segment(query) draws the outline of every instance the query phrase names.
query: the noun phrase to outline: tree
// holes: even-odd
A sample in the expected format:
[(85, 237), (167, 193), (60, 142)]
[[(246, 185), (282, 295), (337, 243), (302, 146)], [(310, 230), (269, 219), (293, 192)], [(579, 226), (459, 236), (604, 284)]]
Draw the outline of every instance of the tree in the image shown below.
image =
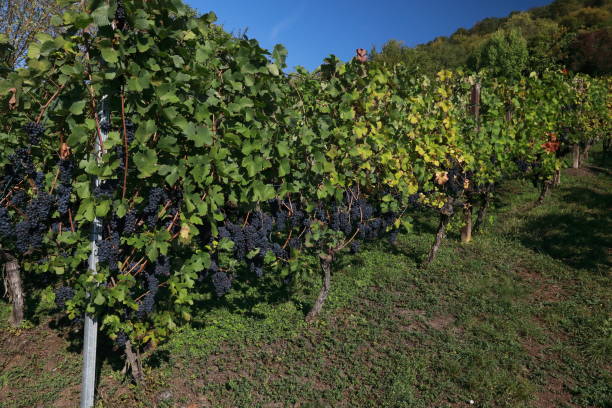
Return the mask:
[(370, 53), (371, 59), (377, 62), (381, 62), (391, 66), (401, 63), (407, 66), (414, 66), (418, 65), (417, 61), (417, 57), (415, 49), (405, 46), (402, 41), (392, 39), (383, 45), (382, 49), (379, 53), (374, 46)]
[(527, 68), (531, 71), (542, 72), (547, 69), (557, 65), (563, 57), (563, 51), (565, 34), (565, 30), (552, 20), (546, 19), (535, 19), (529, 13), (521, 12), (511, 16), (504, 27), (507, 30), (517, 29), (527, 41), (527, 46), (529, 54), (529, 59)]
[(572, 31), (576, 31), (580, 29), (588, 29), (599, 28), (610, 24), (612, 17), (611, 12), (603, 8), (584, 7), (569, 14), (560, 20), (560, 24)]
[(484, 43), (477, 53), (475, 64), (476, 69), (486, 68), (495, 76), (510, 78), (518, 78), (527, 66), (529, 56), (527, 42), (518, 30), (515, 29), (511, 30), (501, 30), (494, 33), (488, 41)]
[(0, 35), (0, 76), (7, 72), (11, 70), (12, 66), (8, 64), (8, 60), (13, 51), (13, 49), (8, 40), (4, 35)]
[(5, 0), (0, 3), (0, 35), (4, 35), (8, 39), (8, 43), (12, 46), (12, 50), (7, 54), (2, 56), (3, 63), (12, 67), (17, 67), (24, 64), (27, 53), (29, 43), (34, 39), (35, 35), (41, 32), (50, 32), (51, 28), (51, 20), (52, 16), (60, 13), (64, 8), (54, 0)]
[(584, 73), (591, 75), (604, 75), (612, 73), (612, 53), (610, 50), (610, 44), (612, 41), (612, 30), (608, 29), (603, 29), (595, 31), (578, 34), (573, 42), (569, 45), (567, 64), (571, 70)]

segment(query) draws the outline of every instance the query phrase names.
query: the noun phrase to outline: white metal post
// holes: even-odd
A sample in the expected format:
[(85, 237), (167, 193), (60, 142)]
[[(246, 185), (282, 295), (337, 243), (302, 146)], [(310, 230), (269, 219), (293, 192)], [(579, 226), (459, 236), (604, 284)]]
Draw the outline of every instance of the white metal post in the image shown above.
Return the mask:
[[(84, 328), (83, 363), (81, 394), (81, 401), (80, 408), (93, 408), (94, 404), (95, 388), (96, 368), (97, 335), (98, 323), (96, 318), (85, 313)], [(100, 136), (96, 135), (95, 149), (94, 152), (98, 161), (100, 160), (103, 152), (103, 146), (101, 145), (107, 138), (108, 113), (106, 107), (106, 95), (102, 99), (98, 113), (100, 125)], [(98, 250), (96, 242), (102, 239), (102, 221), (96, 216), (93, 221), (91, 233), (91, 252), (88, 262), (88, 269), (95, 274), (97, 270), (98, 256)], [(95, 176), (92, 181), (92, 185), (94, 188), (100, 185), (100, 180)]]

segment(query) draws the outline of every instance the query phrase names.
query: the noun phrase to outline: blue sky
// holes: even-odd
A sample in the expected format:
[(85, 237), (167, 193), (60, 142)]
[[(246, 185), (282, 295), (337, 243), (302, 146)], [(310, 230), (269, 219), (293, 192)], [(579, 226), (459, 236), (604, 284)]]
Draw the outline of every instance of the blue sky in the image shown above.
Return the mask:
[(320, 64), (326, 56), (333, 54), (346, 61), (354, 56), (356, 47), (370, 49), (374, 45), (379, 49), (388, 39), (398, 39), (410, 46), (427, 42), (438, 36), (448, 36), (460, 27), (469, 28), (476, 22), (486, 17), (505, 17), (511, 12), (549, 4), (552, 0), (512, 0), (508, 1), (466, 0), (382, 0), (376, 1), (354, 0), (300, 0), (288, 1), (266, 0), (237, 1), (225, 0), (186, 0), (188, 4), (201, 12), (215, 11), (219, 22), (230, 32), (241, 32), (248, 27), (247, 35), (258, 40), (262, 47), (271, 50), (277, 42), (283, 44), (289, 51), (287, 62), (290, 68), (300, 65), (312, 70)]

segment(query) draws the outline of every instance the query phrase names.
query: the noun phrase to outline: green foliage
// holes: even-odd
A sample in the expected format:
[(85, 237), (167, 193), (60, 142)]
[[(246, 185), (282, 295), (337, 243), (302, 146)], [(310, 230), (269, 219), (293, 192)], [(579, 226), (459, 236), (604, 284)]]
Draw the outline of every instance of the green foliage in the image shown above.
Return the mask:
[(488, 69), (494, 77), (513, 79), (518, 79), (527, 65), (528, 59), (528, 54), (527, 43), (518, 30), (512, 30), (508, 31), (498, 31), (486, 42), (482, 46), (478, 52), (476, 64), (476, 69)]
[[(576, 95), (572, 77), (553, 71), (518, 79), (527, 62), (526, 42), (517, 31), (499, 32), (483, 47), (482, 65), (515, 81), (444, 70), (433, 76), (420, 75), (391, 59), (383, 64), (342, 63), (332, 55), (314, 74), (301, 69), (289, 77), (283, 73), (287, 51), (279, 45), (269, 54), (254, 40), (231, 37), (214, 25), (214, 13), (195, 18), (192, 10), (177, 0), (125, 1), (126, 21), (116, 18), (118, 3), (86, 2), (84, 10), (71, 10), (55, 20), (59, 34), (55, 38), (41, 33), (30, 47), (27, 69), (8, 72), (0, 82), (1, 119), (0, 124), (0, 167), (9, 169), (19, 147), (32, 157), (33, 171), (18, 183), (7, 182), (0, 199), (11, 221), (24, 223), (28, 218), (8, 201), (23, 193), (30, 201), (58, 191), (58, 155), (74, 164), (68, 199), (71, 211), (66, 214), (53, 207), (39, 245), (21, 252), (15, 238), (3, 244), (21, 260), (27, 280), (51, 274), (53, 286), (73, 286), (75, 296), (65, 303), (71, 319), (86, 313), (99, 315), (103, 330), (112, 338), (125, 332), (135, 345), (158, 344), (182, 323), (191, 320), (198, 305), (211, 299), (212, 264), (238, 280), (247, 266), (229, 257), (234, 246), (218, 232), (227, 221), (245, 225), (254, 214), (267, 210), (275, 203), (294, 203), (305, 211), (308, 224), (270, 233), (271, 242), (286, 248), (291, 238), (302, 237), (305, 245), (280, 258), (248, 247), (248, 260), (260, 255), (267, 271), (283, 274), (308, 269), (317, 258), (342, 250), (353, 239), (312, 215), (318, 208), (329, 212), (349, 194), (376, 204), (381, 217), (391, 218), (387, 230), (410, 226), (409, 209), (416, 203), (438, 210), (466, 199), (467, 193), (517, 176), (513, 160), (518, 157), (537, 163), (526, 177), (548, 181), (560, 166), (559, 157), (544, 148), (551, 132), (558, 132), (568, 123), (577, 123), (580, 112), (597, 112), (601, 121), (606, 110), (599, 82), (581, 78), (594, 92), (587, 110), (562, 110)], [(102, 221), (106, 235), (111, 226), (125, 224), (130, 213), (144, 213), (151, 200), (155, 203), (136, 221), (137, 231), (123, 236), (104, 236), (103, 242), (114, 247), (118, 259), (106, 260), (95, 273), (85, 267), (91, 249), (90, 230), (95, 217)], [(483, 84), (482, 115), (478, 122), (471, 113), (470, 89), (478, 82)], [(43, 123), (46, 130), (39, 145), (29, 141), (22, 127), (32, 121)], [(466, 178), (453, 192), (443, 180), (451, 170)], [(151, 279), (156, 264), (170, 258), (170, 273)], [(110, 130), (99, 158), (92, 151), (105, 126)], [(91, 188), (92, 177), (115, 188), (103, 195)], [(156, 309), (144, 316), (139, 312), (152, 295)], [(579, 137), (592, 137), (598, 127), (584, 125)], [(150, 197), (166, 194), (158, 203)]]
[(579, 33), (569, 41), (568, 50), (568, 55), (565, 61), (571, 70), (588, 74), (598, 76), (609, 74), (612, 70), (612, 54), (609, 45), (612, 40), (612, 30), (609, 26), (608, 28), (592, 31)]
[(0, 75), (4, 75), (9, 72), (13, 68), (9, 61), (9, 57), (13, 47), (10, 44), (7, 38), (0, 34)]

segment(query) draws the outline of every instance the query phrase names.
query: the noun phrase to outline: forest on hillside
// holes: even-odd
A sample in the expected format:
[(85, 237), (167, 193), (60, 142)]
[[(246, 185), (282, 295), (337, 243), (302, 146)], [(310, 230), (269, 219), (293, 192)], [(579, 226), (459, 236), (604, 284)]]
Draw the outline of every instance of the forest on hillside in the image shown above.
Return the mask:
[(374, 47), (371, 51), (372, 58), (376, 61), (390, 65), (399, 62), (429, 74), (434, 73), (442, 69), (454, 69), (462, 67), (470, 69), (478, 69), (487, 66), (487, 50), (493, 42), (503, 42), (514, 44), (515, 52), (526, 54), (521, 70), (541, 72), (547, 68), (558, 65), (564, 65), (570, 70), (596, 76), (609, 74), (612, 70), (612, 0), (557, 0), (548, 5), (532, 9), (525, 12), (513, 12), (502, 18), (485, 18), (469, 29), (459, 28), (449, 37), (439, 37), (425, 44), (409, 47), (397, 39), (389, 40), (379, 51)]

